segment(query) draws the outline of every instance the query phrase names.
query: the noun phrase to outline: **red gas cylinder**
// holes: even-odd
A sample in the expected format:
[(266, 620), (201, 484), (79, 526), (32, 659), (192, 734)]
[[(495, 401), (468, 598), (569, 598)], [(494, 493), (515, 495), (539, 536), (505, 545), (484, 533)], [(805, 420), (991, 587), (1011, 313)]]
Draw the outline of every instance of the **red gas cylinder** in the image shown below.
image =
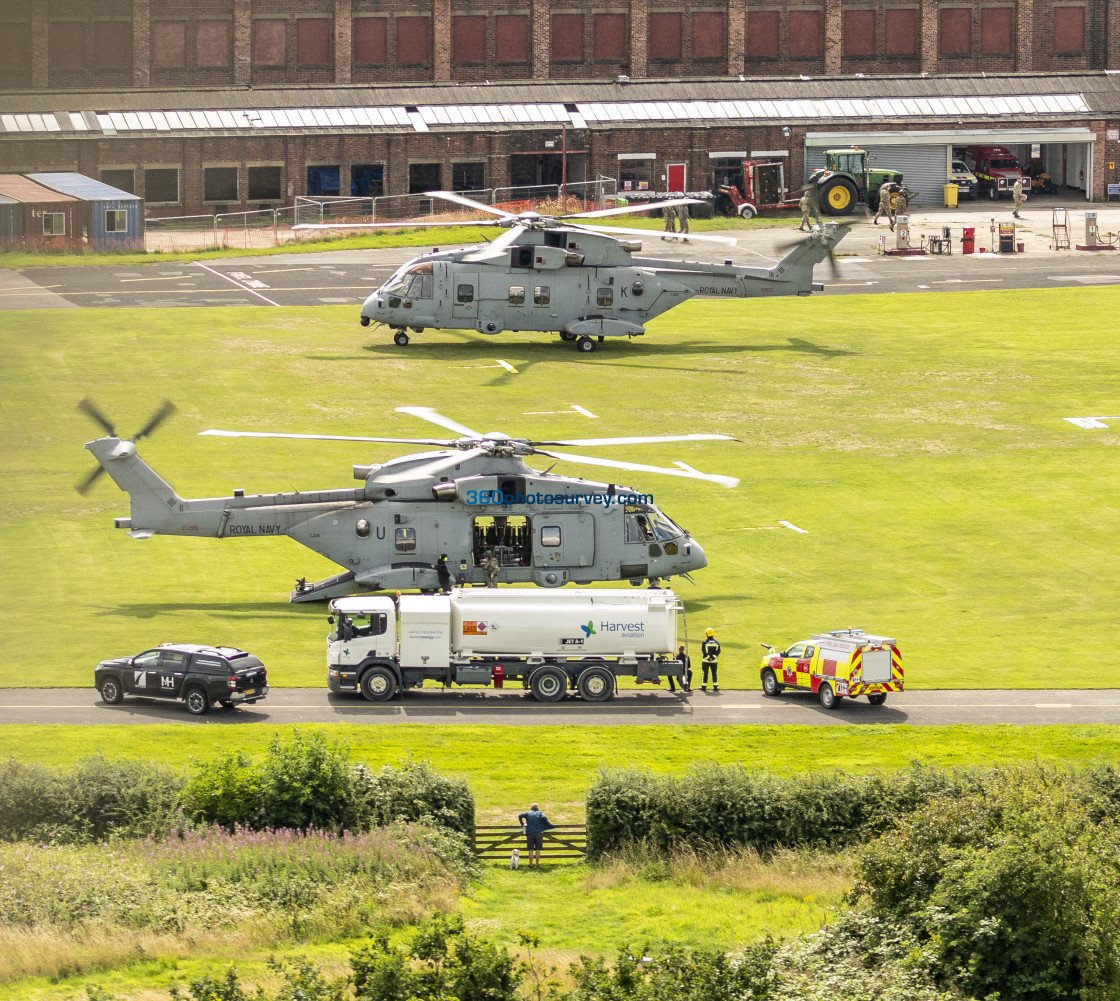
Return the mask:
[(493, 669), (492, 676), (494, 688), (499, 689), (503, 688), (504, 680), (504, 669), (502, 665), (496, 665)]
[(963, 254), (974, 254), (975, 250), (975, 227), (969, 226), (963, 227), (963, 234), (961, 240)]

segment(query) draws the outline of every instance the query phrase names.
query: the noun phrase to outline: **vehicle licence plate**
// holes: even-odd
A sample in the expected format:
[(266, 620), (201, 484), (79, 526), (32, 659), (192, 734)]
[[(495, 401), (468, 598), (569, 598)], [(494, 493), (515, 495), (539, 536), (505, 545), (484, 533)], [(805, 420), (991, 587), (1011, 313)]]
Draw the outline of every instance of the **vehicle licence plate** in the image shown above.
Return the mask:
[(243, 690), (243, 694), (248, 695), (255, 694), (256, 689), (251, 688)]

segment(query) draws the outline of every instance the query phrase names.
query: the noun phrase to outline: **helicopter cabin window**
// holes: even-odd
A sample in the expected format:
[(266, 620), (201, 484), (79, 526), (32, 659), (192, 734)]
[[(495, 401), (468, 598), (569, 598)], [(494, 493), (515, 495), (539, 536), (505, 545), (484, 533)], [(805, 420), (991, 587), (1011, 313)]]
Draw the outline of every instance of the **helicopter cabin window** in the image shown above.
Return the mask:
[(416, 530), (412, 528), (398, 528), (395, 529), (394, 538), (394, 544), (397, 552), (411, 552), (416, 550)]
[(509, 304), (514, 305), (522, 305), (525, 301), (525, 287), (518, 285), (509, 287)]
[(654, 506), (642, 504), (628, 504), (625, 508), (625, 540), (629, 543), (665, 542), (682, 537), (684, 533), (676, 525)]
[(609, 307), (613, 305), (613, 289), (609, 287), (597, 287), (596, 299), (597, 305)]
[(561, 528), (558, 526), (543, 526), (540, 531), (540, 543), (542, 547), (549, 548), (559, 547), (561, 544)]
[(474, 302), (474, 286), (471, 284), (458, 284), (456, 295), (457, 302), (464, 304)]
[(522, 515), (475, 516), (472, 526), (472, 549), (475, 567), (482, 566), (487, 550), (498, 559), (500, 565), (504, 567), (516, 567), (529, 566), (531, 562), (531, 534), (529, 517)]
[(550, 302), (550, 286), (534, 286), (534, 298), (533, 300), (535, 305), (548, 305)]

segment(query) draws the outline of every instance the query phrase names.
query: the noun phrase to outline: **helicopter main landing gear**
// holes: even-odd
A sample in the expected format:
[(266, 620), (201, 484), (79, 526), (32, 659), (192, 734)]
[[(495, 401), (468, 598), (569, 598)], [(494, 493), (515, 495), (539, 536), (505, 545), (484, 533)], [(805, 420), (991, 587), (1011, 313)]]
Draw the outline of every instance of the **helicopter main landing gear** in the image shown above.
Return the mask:
[(404, 329), (398, 329), (394, 335), (394, 343), (402, 347), (408, 345), (410, 338)]
[(559, 333), (562, 340), (570, 342), (577, 340), (577, 335), (571, 332), (567, 331), (560, 331)]
[(597, 342), (591, 337), (586, 335), (578, 337), (577, 348), (581, 353), (589, 353), (595, 351), (597, 347)]

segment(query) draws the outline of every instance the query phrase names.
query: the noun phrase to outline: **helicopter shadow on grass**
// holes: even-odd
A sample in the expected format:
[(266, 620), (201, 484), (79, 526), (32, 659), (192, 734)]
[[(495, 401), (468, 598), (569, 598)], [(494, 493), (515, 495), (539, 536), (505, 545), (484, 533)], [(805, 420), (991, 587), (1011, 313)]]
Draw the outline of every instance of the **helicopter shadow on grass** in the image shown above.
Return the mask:
[(95, 614), (101, 617), (111, 616), (146, 619), (167, 614), (176, 614), (184, 612), (222, 612), (234, 617), (241, 616), (260, 618), (289, 618), (292, 613), (292, 605), (286, 602), (273, 601), (271, 602), (227, 602), (209, 603), (195, 602), (141, 602), (123, 603), (111, 608), (104, 608)]

